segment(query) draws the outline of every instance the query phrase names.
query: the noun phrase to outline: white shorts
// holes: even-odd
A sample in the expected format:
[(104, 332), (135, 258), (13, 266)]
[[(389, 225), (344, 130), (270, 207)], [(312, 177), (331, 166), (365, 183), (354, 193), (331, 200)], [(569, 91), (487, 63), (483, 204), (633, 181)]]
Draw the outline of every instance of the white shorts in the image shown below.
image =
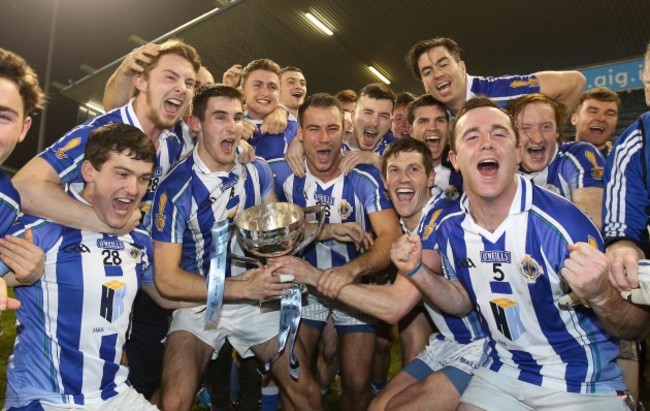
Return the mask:
[(175, 310), (172, 319), (168, 334), (182, 330), (189, 332), (211, 347), (217, 354), (223, 345), (226, 337), (242, 358), (247, 358), (255, 355), (250, 348), (269, 341), (279, 334), (280, 311), (276, 307), (260, 307), (255, 303), (230, 304), (224, 304), (216, 328), (206, 328), (204, 322), (205, 306)]
[(117, 395), (107, 400), (100, 404), (83, 405), (67, 404), (60, 404), (43, 401), (39, 402), (44, 411), (58, 411), (73, 410), (96, 411), (158, 411), (159, 409), (148, 401), (132, 387), (129, 387)]
[(485, 339), (477, 340), (467, 344), (462, 344), (455, 341), (446, 340), (439, 338), (440, 333), (435, 333), (430, 336), (428, 345), (425, 348), (413, 361), (405, 366), (404, 370), (408, 372), (409, 365), (415, 362), (420, 362), (427, 366), (431, 372), (439, 371), (446, 367), (454, 367), (470, 375), (474, 373), (474, 370), (481, 366), (483, 362)]
[(545, 411), (627, 411), (632, 410), (628, 393), (618, 392), (584, 394), (576, 393), (571, 393), (539, 386), (517, 380), (485, 368), (479, 368), (462, 396), (461, 402), (473, 405), (488, 411), (530, 411), (534, 410)]
[(307, 303), (302, 308), (302, 319), (308, 323), (322, 330), (331, 312), (333, 322), (339, 332), (353, 331), (368, 332), (373, 331), (377, 321), (375, 318), (345, 305), (337, 300), (333, 300), (321, 295), (315, 295), (310, 292), (307, 295)]

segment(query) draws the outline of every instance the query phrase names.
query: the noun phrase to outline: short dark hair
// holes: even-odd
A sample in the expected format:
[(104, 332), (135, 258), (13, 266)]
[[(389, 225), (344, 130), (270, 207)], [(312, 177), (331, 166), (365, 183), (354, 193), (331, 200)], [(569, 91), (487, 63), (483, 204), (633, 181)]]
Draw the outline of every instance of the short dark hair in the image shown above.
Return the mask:
[(372, 83), (365, 86), (360, 90), (359, 95), (360, 98), (364, 96), (378, 100), (384, 99), (389, 100), (395, 105), (395, 96), (393, 92), (385, 85), (380, 83)]
[(349, 89), (345, 89), (340, 91), (335, 95), (335, 97), (341, 104), (352, 103), (356, 103), (358, 100), (358, 94), (353, 90)]
[(84, 160), (88, 160), (96, 170), (100, 170), (103, 164), (108, 160), (111, 153), (115, 153), (119, 154), (124, 153), (134, 160), (143, 161), (148, 163), (155, 164), (157, 155), (154, 143), (139, 129), (131, 125), (119, 123), (121, 124), (108, 124), (95, 129), (89, 135), (87, 144), (85, 149)]
[(242, 69), (241, 81), (241, 85), (243, 86), (251, 72), (258, 70), (270, 71), (280, 76), (281, 72), (280, 66), (272, 60), (264, 58), (265, 59), (258, 59), (252, 61)]
[(23, 57), (6, 49), (0, 48), (0, 78), (4, 78), (16, 84), (23, 103), (24, 116), (29, 116), (37, 109), (42, 109), (45, 99), (44, 94), (38, 82), (38, 77), (33, 68), (29, 66)]
[(243, 104), (243, 95), (239, 90), (233, 87), (218, 83), (213, 83), (201, 87), (194, 95), (192, 105), (192, 114), (202, 121), (205, 119), (205, 112), (210, 98), (217, 97), (223, 97), (229, 99), (238, 101)]
[(510, 124), (515, 136), (515, 140), (517, 145), (519, 144), (519, 134), (514, 120), (510, 114), (491, 99), (483, 95), (479, 95), (466, 101), (466, 102), (456, 116), (450, 128), (450, 144), (451, 150), (455, 151), (456, 132), (457, 124), (462, 117), (472, 110), (485, 107), (494, 108), (504, 113), (510, 120)]
[(563, 135), (562, 131), (564, 122), (563, 113), (565, 113), (565, 107), (564, 105), (549, 97), (540, 93), (534, 93), (519, 97), (508, 104), (508, 112), (515, 123), (515, 127), (517, 124), (517, 117), (524, 109), (527, 105), (535, 103), (540, 103), (548, 105), (554, 112), (554, 119), (556, 123), (556, 128), (558, 135), (558, 141), (563, 141)]
[(606, 87), (599, 87), (587, 91), (582, 94), (576, 107), (573, 113), (578, 113), (580, 110), (582, 105), (585, 100), (592, 99), (603, 102), (615, 102), (619, 112), (621, 109), (621, 100), (618, 94), (610, 89)]
[(407, 107), (408, 104), (415, 100), (416, 96), (413, 93), (409, 92), (401, 92), (395, 96), (395, 100), (394, 109), (399, 108)]
[(439, 101), (429, 94), (423, 94), (408, 104), (407, 107), (408, 114), (407, 115), (407, 120), (409, 124), (413, 125), (415, 118), (415, 110), (420, 107), (435, 106), (439, 108), (444, 112), (449, 122), (449, 115), (445, 105)]
[(421, 55), (436, 47), (444, 47), (457, 62), (461, 62), (462, 50), (458, 44), (458, 43), (450, 38), (442, 37), (435, 37), (435, 38), (419, 41), (411, 46), (405, 58), (405, 62), (408, 69), (416, 80), (421, 80), (421, 76), (418, 65), (418, 61)]
[(301, 69), (294, 66), (285, 66), (280, 70), (279, 74), (280, 78), (286, 72), (294, 72), (303, 73)]
[(309, 107), (323, 108), (327, 108), (334, 107), (338, 109), (340, 113), (341, 117), (341, 124), (343, 124), (343, 120), (344, 112), (343, 108), (340, 102), (333, 96), (327, 93), (317, 93), (306, 97), (305, 101), (301, 104), (298, 110), (298, 123), (303, 124), (304, 115), (306, 111)]
[(382, 168), (381, 166), (382, 175), (386, 179), (387, 173), (388, 159), (402, 152), (416, 152), (422, 154), (423, 163), (427, 177), (433, 169), (433, 160), (430, 149), (424, 142), (408, 137), (405, 138), (397, 139), (390, 144), (384, 153), (382, 160)]

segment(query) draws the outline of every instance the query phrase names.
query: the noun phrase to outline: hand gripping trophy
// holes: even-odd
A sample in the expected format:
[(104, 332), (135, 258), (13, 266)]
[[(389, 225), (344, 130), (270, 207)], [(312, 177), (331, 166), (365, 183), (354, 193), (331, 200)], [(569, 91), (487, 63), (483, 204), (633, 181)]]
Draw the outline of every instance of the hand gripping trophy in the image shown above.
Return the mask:
[[(258, 258), (230, 255), (232, 259), (255, 264), (262, 268), (267, 258), (298, 253), (313, 241), (320, 231), (325, 217), (325, 210), (323, 206), (301, 207), (291, 203), (280, 202), (258, 205), (245, 210), (235, 217), (234, 223), (240, 246)], [(224, 276), (230, 237), (230, 223), (226, 220), (216, 224), (212, 229), (212, 256), (208, 281), (208, 298), (206, 316), (206, 324), (216, 320), (222, 305)], [(284, 349), (288, 339), (290, 352), (290, 375), (297, 380), (300, 374), (299, 363), (294, 352), (295, 340), (300, 320), (303, 287), (295, 283), (280, 300), (280, 325), (278, 350), (264, 365), (264, 372), (270, 370), (271, 365)], [(309, 214), (316, 214), (317, 224), (307, 223), (305, 217)], [(282, 281), (293, 281), (293, 276), (287, 274)]]

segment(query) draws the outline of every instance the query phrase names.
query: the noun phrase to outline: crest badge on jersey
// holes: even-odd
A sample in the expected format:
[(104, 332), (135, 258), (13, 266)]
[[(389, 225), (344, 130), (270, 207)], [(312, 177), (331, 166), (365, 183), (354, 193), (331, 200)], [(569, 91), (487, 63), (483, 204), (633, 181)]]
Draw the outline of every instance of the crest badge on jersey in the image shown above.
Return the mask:
[(136, 264), (140, 264), (142, 261), (142, 256), (143, 252), (139, 249), (134, 247), (129, 250), (129, 255), (135, 260)]
[(345, 219), (349, 217), (352, 213), (353, 209), (350, 203), (348, 202), (344, 199), (342, 199), (340, 203), (339, 210), (339, 214), (341, 218), (341, 219)]
[(460, 194), (456, 187), (450, 184), (444, 191), (444, 194), (446, 198), (453, 201), (457, 200), (460, 196)]
[(159, 208), (155, 218), (154, 224), (156, 228), (161, 233), (165, 227), (166, 223), (166, 218), (164, 214), (165, 205), (168, 199), (167, 193), (163, 193), (159, 198)]
[(77, 137), (72, 139), (62, 147), (57, 150), (55, 156), (60, 159), (67, 158), (68, 156), (67, 152), (79, 146), (81, 142), (81, 137)]
[(520, 271), (529, 283), (535, 283), (540, 276), (544, 274), (544, 272), (542, 268), (536, 260), (530, 255), (527, 254), (520, 260), (519, 265)]

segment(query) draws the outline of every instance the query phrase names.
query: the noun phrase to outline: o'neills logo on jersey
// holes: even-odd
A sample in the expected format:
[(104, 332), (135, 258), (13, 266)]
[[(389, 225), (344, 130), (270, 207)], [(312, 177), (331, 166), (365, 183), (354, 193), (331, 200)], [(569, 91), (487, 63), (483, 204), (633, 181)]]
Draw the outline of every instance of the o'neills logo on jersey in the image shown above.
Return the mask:
[(324, 205), (330, 205), (330, 206), (334, 205), (335, 200), (334, 197), (328, 195), (315, 193), (314, 196), (314, 200), (316, 200), (317, 204)]
[(482, 263), (511, 263), (511, 252), (507, 251), (481, 251), (480, 256)]
[(222, 193), (236, 185), (239, 179), (239, 176), (235, 174), (232, 178), (226, 179), (220, 189)]
[(98, 248), (114, 250), (121, 250), (125, 249), (125, 246), (123, 242), (119, 240), (104, 240), (98, 239), (97, 242), (97, 246)]
[(82, 138), (78, 137), (71, 140), (64, 146), (58, 149), (55, 154), (57, 158), (62, 159), (68, 157), (67, 153), (70, 149), (71, 150), (80, 145), (81, 139)]
[(161, 177), (163, 173), (163, 168), (161, 167), (156, 167), (153, 169), (152, 176), (153, 177)]

